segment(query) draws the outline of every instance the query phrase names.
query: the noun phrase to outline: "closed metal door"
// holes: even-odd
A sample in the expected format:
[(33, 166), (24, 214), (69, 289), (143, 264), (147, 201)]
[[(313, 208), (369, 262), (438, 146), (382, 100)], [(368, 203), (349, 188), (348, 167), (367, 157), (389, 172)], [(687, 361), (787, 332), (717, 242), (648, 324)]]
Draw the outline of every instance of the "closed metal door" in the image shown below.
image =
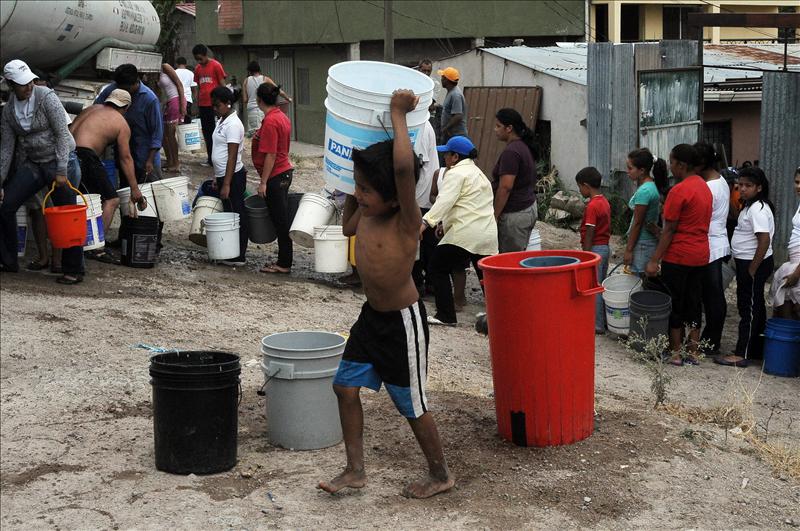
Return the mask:
[[(294, 89), (294, 66), (293, 57), (289, 56), (281, 56), (276, 59), (263, 57), (258, 60), (263, 74), (271, 78), (277, 84), (281, 86), (282, 90), (294, 100), (296, 95)], [(286, 102), (281, 98), (279, 101), (279, 105), (282, 111), (286, 113), (289, 118), (292, 125), (292, 139), (296, 139), (295, 126), (294, 104)]]

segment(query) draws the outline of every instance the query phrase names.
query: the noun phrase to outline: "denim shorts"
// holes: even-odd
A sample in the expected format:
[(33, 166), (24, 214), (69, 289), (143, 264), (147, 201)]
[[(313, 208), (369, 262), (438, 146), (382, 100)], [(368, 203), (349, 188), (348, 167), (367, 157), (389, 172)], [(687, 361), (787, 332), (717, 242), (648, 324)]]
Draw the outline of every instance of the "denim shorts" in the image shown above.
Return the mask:
[(645, 239), (639, 238), (633, 249), (633, 256), (632, 263), (630, 267), (631, 271), (635, 273), (644, 273), (647, 264), (656, 249), (658, 241), (654, 239)]

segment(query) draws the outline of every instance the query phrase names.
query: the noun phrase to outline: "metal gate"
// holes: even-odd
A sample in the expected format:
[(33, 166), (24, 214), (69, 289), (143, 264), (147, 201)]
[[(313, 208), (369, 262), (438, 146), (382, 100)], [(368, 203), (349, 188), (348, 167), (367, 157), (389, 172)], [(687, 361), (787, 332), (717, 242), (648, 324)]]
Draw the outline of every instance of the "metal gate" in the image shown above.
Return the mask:
[(538, 87), (465, 87), (464, 93), (467, 106), (468, 134), (478, 150), (479, 156), (476, 163), (489, 178), (501, 152), (506, 146), (495, 137), (494, 129), (496, 112), (502, 108), (510, 107), (518, 111), (530, 129), (535, 130), (540, 108), (542, 88)]
[[(258, 61), (263, 74), (271, 78), (276, 84), (280, 85), (284, 92), (296, 100), (296, 96), (294, 88), (294, 66), (293, 57), (289, 57), (281, 56), (276, 59), (269, 57), (260, 57)], [(292, 139), (296, 139), (296, 134), (294, 108), (294, 104), (287, 103), (279, 106), (288, 116), (292, 125)]]

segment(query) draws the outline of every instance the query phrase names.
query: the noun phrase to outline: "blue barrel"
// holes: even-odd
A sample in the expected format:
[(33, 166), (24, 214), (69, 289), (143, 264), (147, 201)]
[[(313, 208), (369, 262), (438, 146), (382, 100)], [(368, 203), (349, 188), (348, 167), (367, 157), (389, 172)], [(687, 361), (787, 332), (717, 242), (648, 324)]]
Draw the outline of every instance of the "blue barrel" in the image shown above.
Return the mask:
[(800, 377), (800, 321), (778, 318), (772, 318), (767, 321), (765, 332), (764, 355), (764, 361), (763, 368), (764, 372), (772, 375), (788, 377)]
[(115, 190), (118, 188), (117, 169), (115, 160), (111, 159), (107, 159), (102, 161), (102, 163), (106, 171), (107, 177), (112, 186)]

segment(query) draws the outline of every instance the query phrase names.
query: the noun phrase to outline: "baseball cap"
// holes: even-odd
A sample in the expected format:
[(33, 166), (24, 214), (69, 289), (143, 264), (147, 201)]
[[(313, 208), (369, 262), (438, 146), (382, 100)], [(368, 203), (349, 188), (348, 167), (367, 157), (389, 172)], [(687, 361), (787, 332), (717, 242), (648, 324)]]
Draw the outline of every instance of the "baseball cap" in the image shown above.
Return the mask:
[(448, 67), (444, 69), (437, 72), (439, 75), (444, 77), (451, 81), (455, 82), (459, 81), (460, 77), (459, 71), (455, 68), (451, 67)]
[(26, 63), (20, 60), (11, 60), (4, 66), (3, 77), (19, 85), (25, 85), (37, 78)]
[(131, 104), (131, 99), (130, 95), (127, 91), (120, 89), (114, 89), (104, 101), (109, 102), (120, 108), (128, 106)]
[(467, 157), (475, 148), (475, 146), (469, 138), (465, 136), (455, 136), (450, 138), (446, 144), (442, 146), (437, 146), (437, 151), (442, 152), (454, 152)]

